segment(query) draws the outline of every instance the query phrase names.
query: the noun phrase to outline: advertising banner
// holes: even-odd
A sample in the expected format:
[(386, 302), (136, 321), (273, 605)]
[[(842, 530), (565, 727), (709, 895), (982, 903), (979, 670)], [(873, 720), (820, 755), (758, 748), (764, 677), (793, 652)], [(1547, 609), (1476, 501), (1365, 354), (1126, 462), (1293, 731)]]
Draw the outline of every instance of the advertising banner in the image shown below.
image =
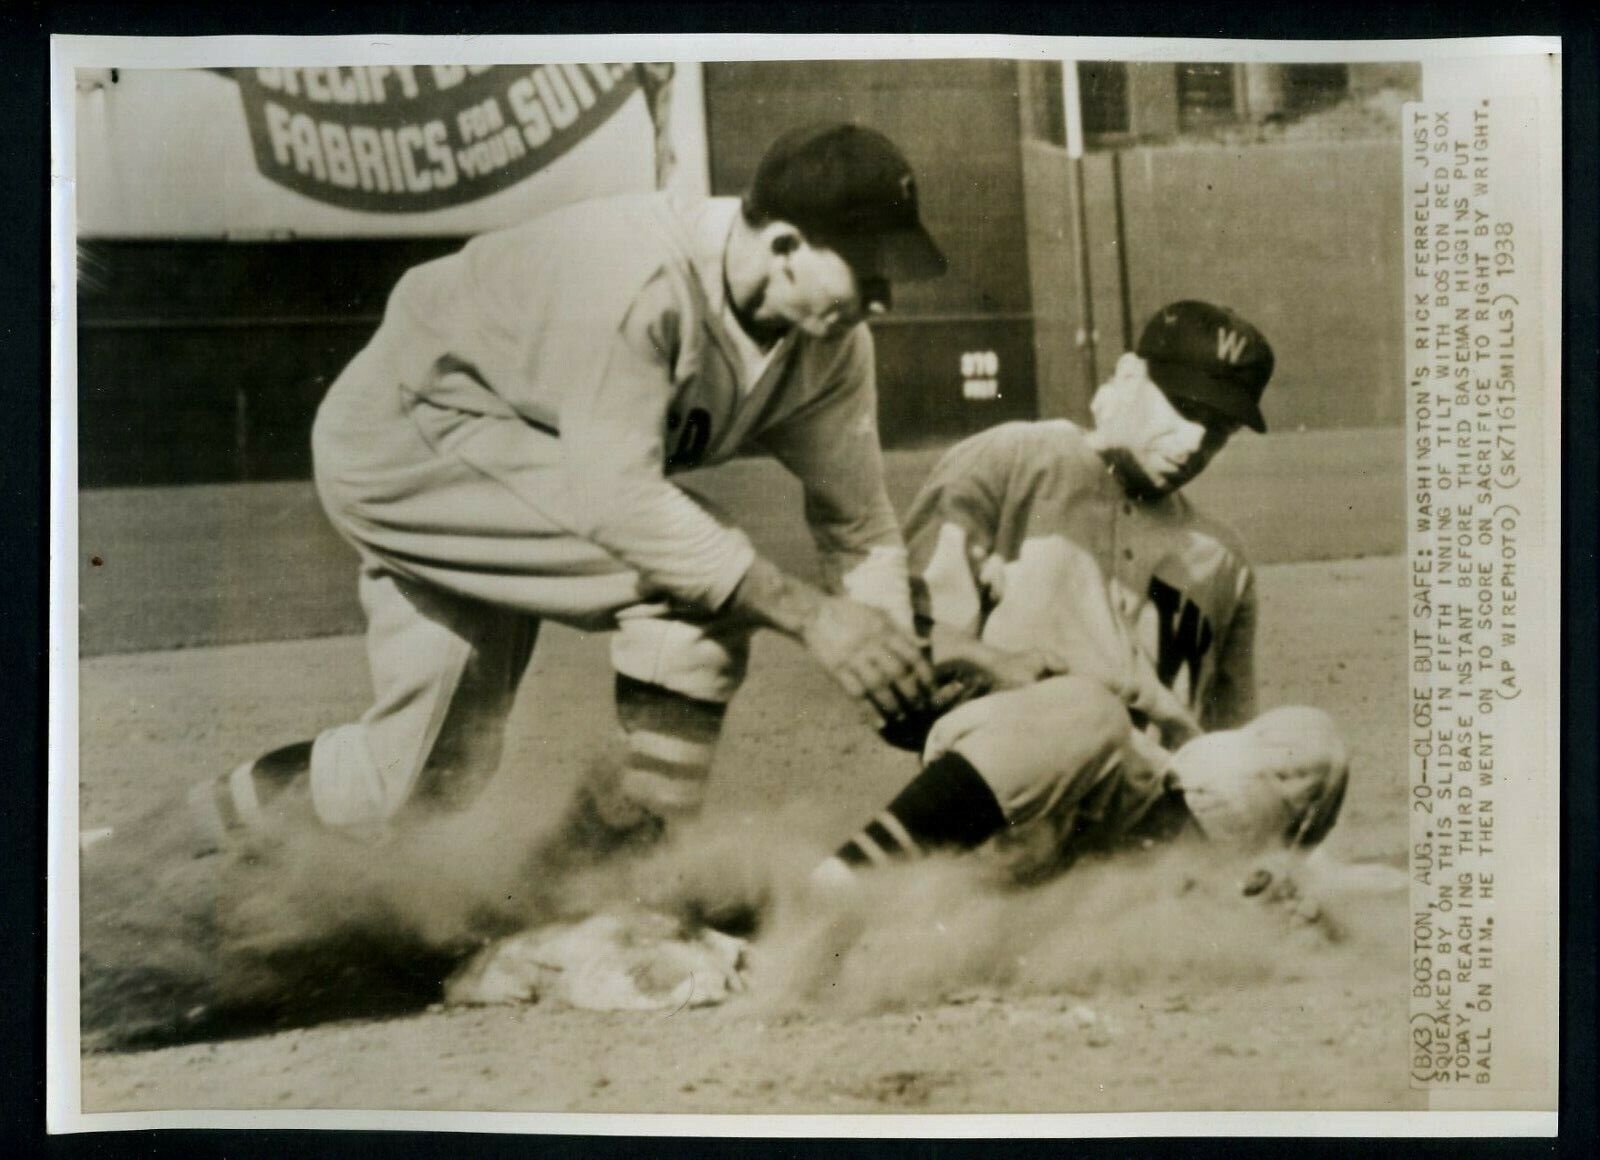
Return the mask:
[(559, 158), (601, 125), (640, 87), (636, 69), (623, 64), (546, 64), (530, 68), (476, 65), (231, 69), (243, 100), (258, 172), (280, 185), (326, 203), (376, 213), (417, 212), (464, 204), (511, 186)]
[(164, 73), (159, 79), (139, 70), (83, 70), (77, 78), (78, 164), (86, 176), (77, 205), (80, 237), (197, 237), (390, 236), (468, 234), (507, 225), (576, 199), (663, 187), (672, 175), (674, 152), (667, 111), (676, 73), (672, 64), (598, 63), (375, 65), (280, 68), (222, 68)]

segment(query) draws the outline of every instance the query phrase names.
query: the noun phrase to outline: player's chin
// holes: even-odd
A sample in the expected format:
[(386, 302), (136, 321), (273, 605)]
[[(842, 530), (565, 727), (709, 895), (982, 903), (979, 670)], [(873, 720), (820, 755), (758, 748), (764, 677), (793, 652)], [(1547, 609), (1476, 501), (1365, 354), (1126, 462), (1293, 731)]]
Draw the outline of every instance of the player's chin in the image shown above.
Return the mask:
[(802, 320), (797, 325), (802, 331), (814, 338), (827, 340), (838, 338), (857, 324), (861, 319), (861, 314), (858, 310), (847, 308), (834, 308)]
[(1142, 500), (1153, 500), (1162, 498), (1174, 489), (1173, 479), (1176, 469), (1170, 460), (1130, 454), (1122, 454), (1116, 460), (1123, 484), (1132, 495)]
[(1138, 490), (1144, 497), (1151, 499), (1163, 498), (1175, 491), (1185, 483), (1187, 478), (1177, 471), (1150, 470), (1141, 473)]
[(854, 321), (846, 321), (835, 317), (800, 327), (803, 331), (813, 338), (821, 340), (830, 340), (837, 339), (854, 325)]
[(1173, 465), (1170, 469), (1158, 473), (1152, 482), (1159, 494), (1166, 495), (1179, 490), (1201, 473), (1206, 464), (1204, 459), (1196, 458), (1179, 465)]

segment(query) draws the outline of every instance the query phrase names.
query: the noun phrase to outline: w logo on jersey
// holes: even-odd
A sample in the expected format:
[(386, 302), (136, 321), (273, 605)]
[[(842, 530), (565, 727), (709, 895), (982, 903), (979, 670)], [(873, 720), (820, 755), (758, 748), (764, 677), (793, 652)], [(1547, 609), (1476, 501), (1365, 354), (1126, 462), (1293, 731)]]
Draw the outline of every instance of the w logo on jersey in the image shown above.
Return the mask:
[(1226, 327), (1219, 327), (1217, 331), (1217, 356), (1220, 361), (1224, 361), (1232, 365), (1238, 365), (1248, 343), (1246, 336)]
[[(1157, 675), (1162, 683), (1185, 699), (1192, 697), (1199, 678), (1202, 663), (1214, 640), (1213, 628), (1198, 606), (1184, 594), (1155, 576), (1151, 578), (1148, 594), (1158, 613)], [(1188, 674), (1181, 687), (1175, 683), (1185, 668)]]

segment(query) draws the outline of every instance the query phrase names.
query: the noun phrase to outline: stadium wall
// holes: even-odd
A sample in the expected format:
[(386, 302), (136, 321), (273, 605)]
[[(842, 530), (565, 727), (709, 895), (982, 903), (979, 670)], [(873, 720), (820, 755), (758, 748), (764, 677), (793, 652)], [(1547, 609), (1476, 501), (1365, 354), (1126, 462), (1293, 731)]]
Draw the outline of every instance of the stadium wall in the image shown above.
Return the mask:
[[(925, 215), (951, 256), (951, 273), (939, 282), (899, 289), (896, 313), (876, 326), (885, 442), (892, 447), (931, 446), (1001, 420), (1038, 415), (1081, 418), (1095, 383), (1080, 346), (1068, 161), (1062, 148), (1044, 141), (1028, 118), (1038, 96), (1014, 61), (732, 63), (705, 66), (702, 89), (713, 192), (741, 189), (766, 139), (792, 123), (848, 115), (879, 126), (903, 144), (920, 174)], [(308, 428), (320, 394), (376, 326), (387, 292), (404, 268), (460, 246), (459, 232), (384, 237), (281, 231), (242, 237), (206, 230), (180, 237), (158, 221), (136, 183), (125, 188), (132, 229), (105, 199), (84, 207), (94, 228), (79, 249), (80, 484), (93, 487), (305, 478), (309, 473)], [(1266, 408), (1275, 427), (1317, 430), (1393, 425), (1400, 417), (1399, 150), (1392, 141), (1141, 145), (1087, 156), (1085, 182), (1098, 371), (1105, 374), (1137, 322), (1163, 302), (1183, 295), (1220, 299), (1257, 319), (1279, 350), (1281, 371)], [(125, 79), (83, 100), (102, 114), (95, 130), (109, 143), (149, 134), (160, 107), (136, 116), (140, 81)], [(617, 131), (648, 153), (648, 119), (631, 104)], [(197, 76), (196, 93), (228, 98), (217, 109), (239, 118), (231, 83)], [(266, 223), (278, 202), (263, 195), (246, 208)], [(206, 180), (185, 186), (187, 199), (204, 201)]]
[[(1257, 323), (1274, 345), (1279, 367), (1263, 408), (1272, 428), (1319, 430), (1400, 424), (1403, 387), (1400, 150), (1389, 141), (1143, 147), (1086, 155), (1085, 197), (1098, 362), (1103, 377), (1148, 316), (1166, 302), (1195, 296), (1230, 305)], [(1048, 412), (1081, 418), (1093, 387), (1085, 375), (1075, 339), (1079, 311), (1065, 222), (1070, 210), (1070, 169), (1065, 149), (1030, 141), (1024, 149), (1034, 275), (1039, 396)], [(1116, 215), (1119, 199), (1124, 217), (1119, 231)]]

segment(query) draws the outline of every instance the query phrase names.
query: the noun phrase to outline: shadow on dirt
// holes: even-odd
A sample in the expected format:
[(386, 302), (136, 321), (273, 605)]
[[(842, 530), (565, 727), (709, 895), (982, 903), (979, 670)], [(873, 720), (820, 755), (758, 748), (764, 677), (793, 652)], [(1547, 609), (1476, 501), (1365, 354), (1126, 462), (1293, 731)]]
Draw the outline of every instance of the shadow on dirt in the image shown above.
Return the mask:
[(158, 966), (116, 967), (85, 965), (82, 973), (84, 1050), (106, 1052), (137, 1051), (210, 1041), (254, 1037), (348, 1020), (369, 1021), (418, 1013), (441, 999), (446, 978), (472, 954), (476, 946), (440, 947), (390, 931), (348, 930), (300, 946), (280, 946), (265, 954), (241, 956), (224, 952), (205, 974), (165, 972)]
[(86, 1052), (128, 1051), (262, 1035), (348, 1019), (369, 1020), (417, 1012), (440, 999), (447, 976), (482, 944), (485, 934), (429, 929), (410, 920), (394, 899), (369, 895), (344, 864), (194, 857), (149, 818), (121, 840), (87, 851), (81, 860), (79, 978), (82, 1047)]
[(555, 858), (546, 846), (506, 841), (470, 818), (416, 833), (405, 843), (366, 848), (326, 834), (304, 833), (256, 855), (193, 857), (180, 840), (181, 824), (155, 816), (82, 858), (80, 1000), (84, 1051), (119, 1052), (265, 1035), (341, 1021), (368, 1021), (414, 1014), (443, 999), (446, 981), (489, 941), (550, 921), (582, 917), (635, 897), (690, 927), (709, 927), (740, 936), (753, 933), (769, 900), (764, 876), (732, 872), (714, 851), (612, 857), (594, 868)]

